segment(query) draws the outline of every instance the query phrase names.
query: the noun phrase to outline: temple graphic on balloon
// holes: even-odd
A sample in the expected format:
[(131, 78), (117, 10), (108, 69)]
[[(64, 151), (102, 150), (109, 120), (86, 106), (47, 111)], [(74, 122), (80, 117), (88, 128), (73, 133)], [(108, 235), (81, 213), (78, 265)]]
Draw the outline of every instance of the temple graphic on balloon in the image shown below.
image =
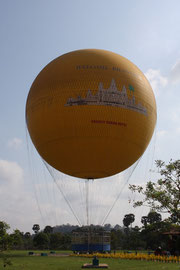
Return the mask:
[[(136, 103), (134, 94), (129, 98), (128, 99), (127, 90), (124, 84), (121, 91), (117, 89), (116, 83), (114, 79), (112, 79), (110, 86), (107, 90), (103, 88), (103, 84), (101, 81), (99, 84), (98, 90), (96, 94), (93, 95), (91, 90), (89, 89), (85, 98), (81, 98), (83, 97), (79, 96), (76, 98), (68, 98), (67, 102), (64, 106), (86, 105), (99, 105), (112, 106), (124, 108), (135, 111), (142, 114), (147, 115), (147, 108), (143, 107), (141, 103)], [(129, 87), (130, 91), (134, 93), (134, 89), (130, 84)]]

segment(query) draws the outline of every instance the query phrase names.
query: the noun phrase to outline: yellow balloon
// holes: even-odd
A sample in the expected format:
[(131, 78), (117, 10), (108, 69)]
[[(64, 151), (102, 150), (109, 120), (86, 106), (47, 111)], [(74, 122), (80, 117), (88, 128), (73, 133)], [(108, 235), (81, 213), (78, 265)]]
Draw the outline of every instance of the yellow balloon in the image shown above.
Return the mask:
[(149, 143), (153, 133), (157, 118), (155, 98), (151, 87), (148, 81), (141, 71), (131, 62), (125, 58), (115, 53), (103, 50), (91, 49), (85, 49), (71, 52), (63, 55), (55, 59), (46, 66), (39, 74), (33, 83), (29, 92), (26, 105), (26, 122), (33, 143), (42, 158), (54, 168), (66, 174), (77, 177), (89, 179), (90, 178), (101, 178), (110, 176), (118, 173), (126, 169), (141, 157)]

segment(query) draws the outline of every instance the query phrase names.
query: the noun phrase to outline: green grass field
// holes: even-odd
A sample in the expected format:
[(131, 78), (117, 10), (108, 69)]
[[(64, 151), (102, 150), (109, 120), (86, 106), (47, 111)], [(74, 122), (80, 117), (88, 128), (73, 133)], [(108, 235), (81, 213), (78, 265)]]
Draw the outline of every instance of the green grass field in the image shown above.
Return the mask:
[[(91, 263), (93, 259), (86, 258), (76, 257), (72, 257), (66, 256), (71, 253), (66, 251), (61, 251), (56, 252), (56, 256), (30, 256), (28, 255), (28, 251), (10, 251), (6, 253), (7, 258), (12, 262), (12, 265), (3, 266), (3, 260), (1, 255), (0, 262), (0, 269), (19, 270), (49, 270), (47, 269), (54, 270), (74, 270), (81, 269), (81, 266), (85, 263)], [(104, 263), (108, 264), (110, 270), (140, 270), (142, 269), (145, 270), (180, 270), (180, 264), (172, 263), (167, 263), (147, 261), (126, 260), (118, 259), (109, 259), (100, 259), (100, 263)], [(36, 251), (35, 254), (41, 254), (41, 251)], [(50, 255), (48, 250), (47, 254)], [(42, 252), (45, 253), (45, 251)]]

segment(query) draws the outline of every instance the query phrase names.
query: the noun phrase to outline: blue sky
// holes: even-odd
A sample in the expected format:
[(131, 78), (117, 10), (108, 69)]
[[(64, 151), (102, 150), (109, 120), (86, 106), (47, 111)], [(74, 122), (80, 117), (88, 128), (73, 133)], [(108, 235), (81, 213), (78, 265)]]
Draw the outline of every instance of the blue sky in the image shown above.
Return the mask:
[[(18, 228), (24, 231), (31, 231), (33, 223), (38, 223), (43, 227), (42, 216), (37, 205), (38, 190), (32, 179), (32, 172), (29, 160), (29, 154), (37, 166), (35, 178), (42, 174), (43, 167), (35, 151), (33, 155), (27, 150), (27, 141), (25, 121), (25, 105), (28, 92), (33, 81), (42, 68), (53, 59), (69, 51), (85, 48), (96, 48), (109, 50), (124, 56), (130, 60), (142, 70), (150, 81), (156, 96), (158, 111), (158, 119), (156, 131), (156, 137), (153, 141), (153, 158), (167, 161), (171, 158), (178, 159), (180, 146), (179, 138), (180, 134), (180, 95), (179, 91), (180, 85), (180, 34), (179, 30), (180, 20), (180, 0), (164, 0), (155, 1), (133, 0), (114, 0), (110, 1), (104, 0), (75, 0), (48, 0), (33, 0), (29, 1), (19, 0), (0, 0), (0, 35), (1, 41), (0, 60), (0, 121), (1, 125), (0, 144), (0, 220), (5, 220), (13, 228)], [(46, 220), (52, 220), (50, 203), (38, 197), (38, 203), (42, 213), (46, 212)], [(75, 222), (70, 215), (67, 208), (65, 212), (59, 207), (61, 219), (57, 219), (57, 223)], [(124, 212), (117, 218), (113, 216), (108, 220), (114, 224), (121, 223)], [(148, 179), (143, 179), (144, 174), (136, 173), (139, 182), (143, 183)], [(137, 179), (134, 175), (133, 182)], [(62, 199), (60, 205), (64, 205)]]

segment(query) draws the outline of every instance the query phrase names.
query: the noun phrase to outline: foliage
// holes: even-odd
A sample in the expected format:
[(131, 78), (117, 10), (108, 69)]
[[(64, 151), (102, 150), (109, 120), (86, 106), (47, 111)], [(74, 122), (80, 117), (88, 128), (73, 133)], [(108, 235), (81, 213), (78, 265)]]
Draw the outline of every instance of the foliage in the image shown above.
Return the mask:
[[(147, 182), (146, 187), (133, 185), (129, 187), (132, 192), (137, 192), (143, 195), (145, 197), (141, 201), (137, 201), (134, 203), (134, 207), (145, 205), (149, 206), (151, 209), (161, 213), (169, 213), (170, 217), (169, 218), (171, 222), (180, 224), (180, 160), (172, 161), (172, 160), (167, 164), (160, 160), (156, 160), (156, 165), (161, 176), (161, 178), (155, 183), (151, 181)], [(145, 220), (142, 221), (145, 222)]]
[(10, 233), (10, 235), (13, 248), (18, 249), (24, 248), (23, 247), (23, 233), (21, 232), (17, 229), (15, 230), (14, 231), (11, 235)]
[(32, 229), (35, 233), (36, 234), (39, 232), (40, 228), (39, 224), (34, 224), (32, 228)]
[(122, 247), (124, 247), (125, 238), (126, 238), (123, 231), (121, 230), (117, 230), (113, 229), (111, 232), (111, 249), (113, 250), (122, 249)]
[(0, 237), (4, 235), (5, 233), (6, 235), (7, 230), (11, 228), (10, 227), (6, 222), (2, 221), (0, 221)]
[(150, 211), (147, 217), (148, 217), (148, 223), (151, 224), (157, 223), (161, 222), (162, 219), (161, 214), (158, 213), (154, 211)]
[(7, 232), (7, 231), (10, 227), (6, 222), (2, 221), (0, 221), (0, 250), (6, 250), (10, 245), (11, 241), (9, 236)]
[(69, 234), (63, 234), (62, 241), (61, 249), (67, 250), (71, 249), (71, 235)]
[(50, 248), (52, 249), (56, 249), (56, 250), (61, 248), (62, 242), (62, 234), (59, 232), (55, 233), (54, 233), (50, 235)]
[(148, 217), (146, 216), (142, 216), (141, 218), (141, 222), (144, 226), (146, 229), (148, 221)]
[(158, 213), (154, 211), (150, 211), (147, 216), (142, 216), (141, 221), (141, 222), (144, 226), (146, 228), (148, 224), (152, 224), (161, 222), (162, 218), (161, 214)]
[(124, 216), (123, 223), (125, 227), (129, 227), (129, 225), (133, 223), (135, 221), (135, 217), (134, 214), (128, 214)]
[(28, 249), (32, 249), (33, 247), (33, 240), (31, 235), (30, 232), (26, 232), (23, 236), (24, 248), (28, 250)]
[(44, 229), (44, 233), (49, 233), (50, 235), (53, 231), (53, 227), (49, 226), (48, 224)]
[(46, 233), (42, 232), (41, 232), (39, 233), (38, 233), (34, 236), (33, 241), (33, 242), (35, 246), (36, 247), (40, 249), (45, 249), (49, 248), (49, 245), (50, 241), (49, 237)]
[(24, 235), (25, 240), (26, 239), (29, 239), (31, 236), (30, 232), (26, 232)]
[[(142, 217), (143, 225), (141, 228), (137, 226), (134, 227), (130, 226), (135, 218), (134, 214), (129, 214), (125, 215), (124, 225), (128, 225), (123, 227), (122, 227), (117, 224), (113, 227), (110, 223), (103, 227), (90, 225), (90, 230), (96, 231), (103, 230), (109, 228), (111, 235), (111, 250), (117, 250), (124, 249), (129, 250), (156, 249), (159, 245), (165, 250), (169, 250), (174, 255), (176, 251), (180, 252), (179, 248), (180, 246), (180, 236), (173, 237), (170, 248), (169, 241), (169, 236), (162, 233), (172, 230), (175, 225), (172, 226), (172, 224), (166, 220), (162, 221), (161, 215), (155, 211), (151, 211), (147, 216)], [(1, 250), (4, 250), (10, 247), (14, 249), (20, 249), (33, 250), (39, 248), (42, 250), (46, 249), (57, 250), (71, 250), (71, 242), (72, 232), (68, 233), (54, 232), (54, 226), (51, 234), (47, 229), (49, 225), (45, 227), (45, 229), (38, 233), (31, 235), (29, 232), (23, 233), (16, 229), (12, 234), (8, 234), (6, 230), (10, 227), (6, 223), (0, 222), (1, 228), (0, 233), (1, 239), (0, 237)], [(78, 231), (87, 230), (86, 226), (83, 227), (78, 227)], [(180, 226), (176, 225), (176, 230), (180, 230)], [(68, 223), (68, 231), (72, 225), (69, 224)], [(63, 225), (63, 229), (65, 229), (66, 225)]]

